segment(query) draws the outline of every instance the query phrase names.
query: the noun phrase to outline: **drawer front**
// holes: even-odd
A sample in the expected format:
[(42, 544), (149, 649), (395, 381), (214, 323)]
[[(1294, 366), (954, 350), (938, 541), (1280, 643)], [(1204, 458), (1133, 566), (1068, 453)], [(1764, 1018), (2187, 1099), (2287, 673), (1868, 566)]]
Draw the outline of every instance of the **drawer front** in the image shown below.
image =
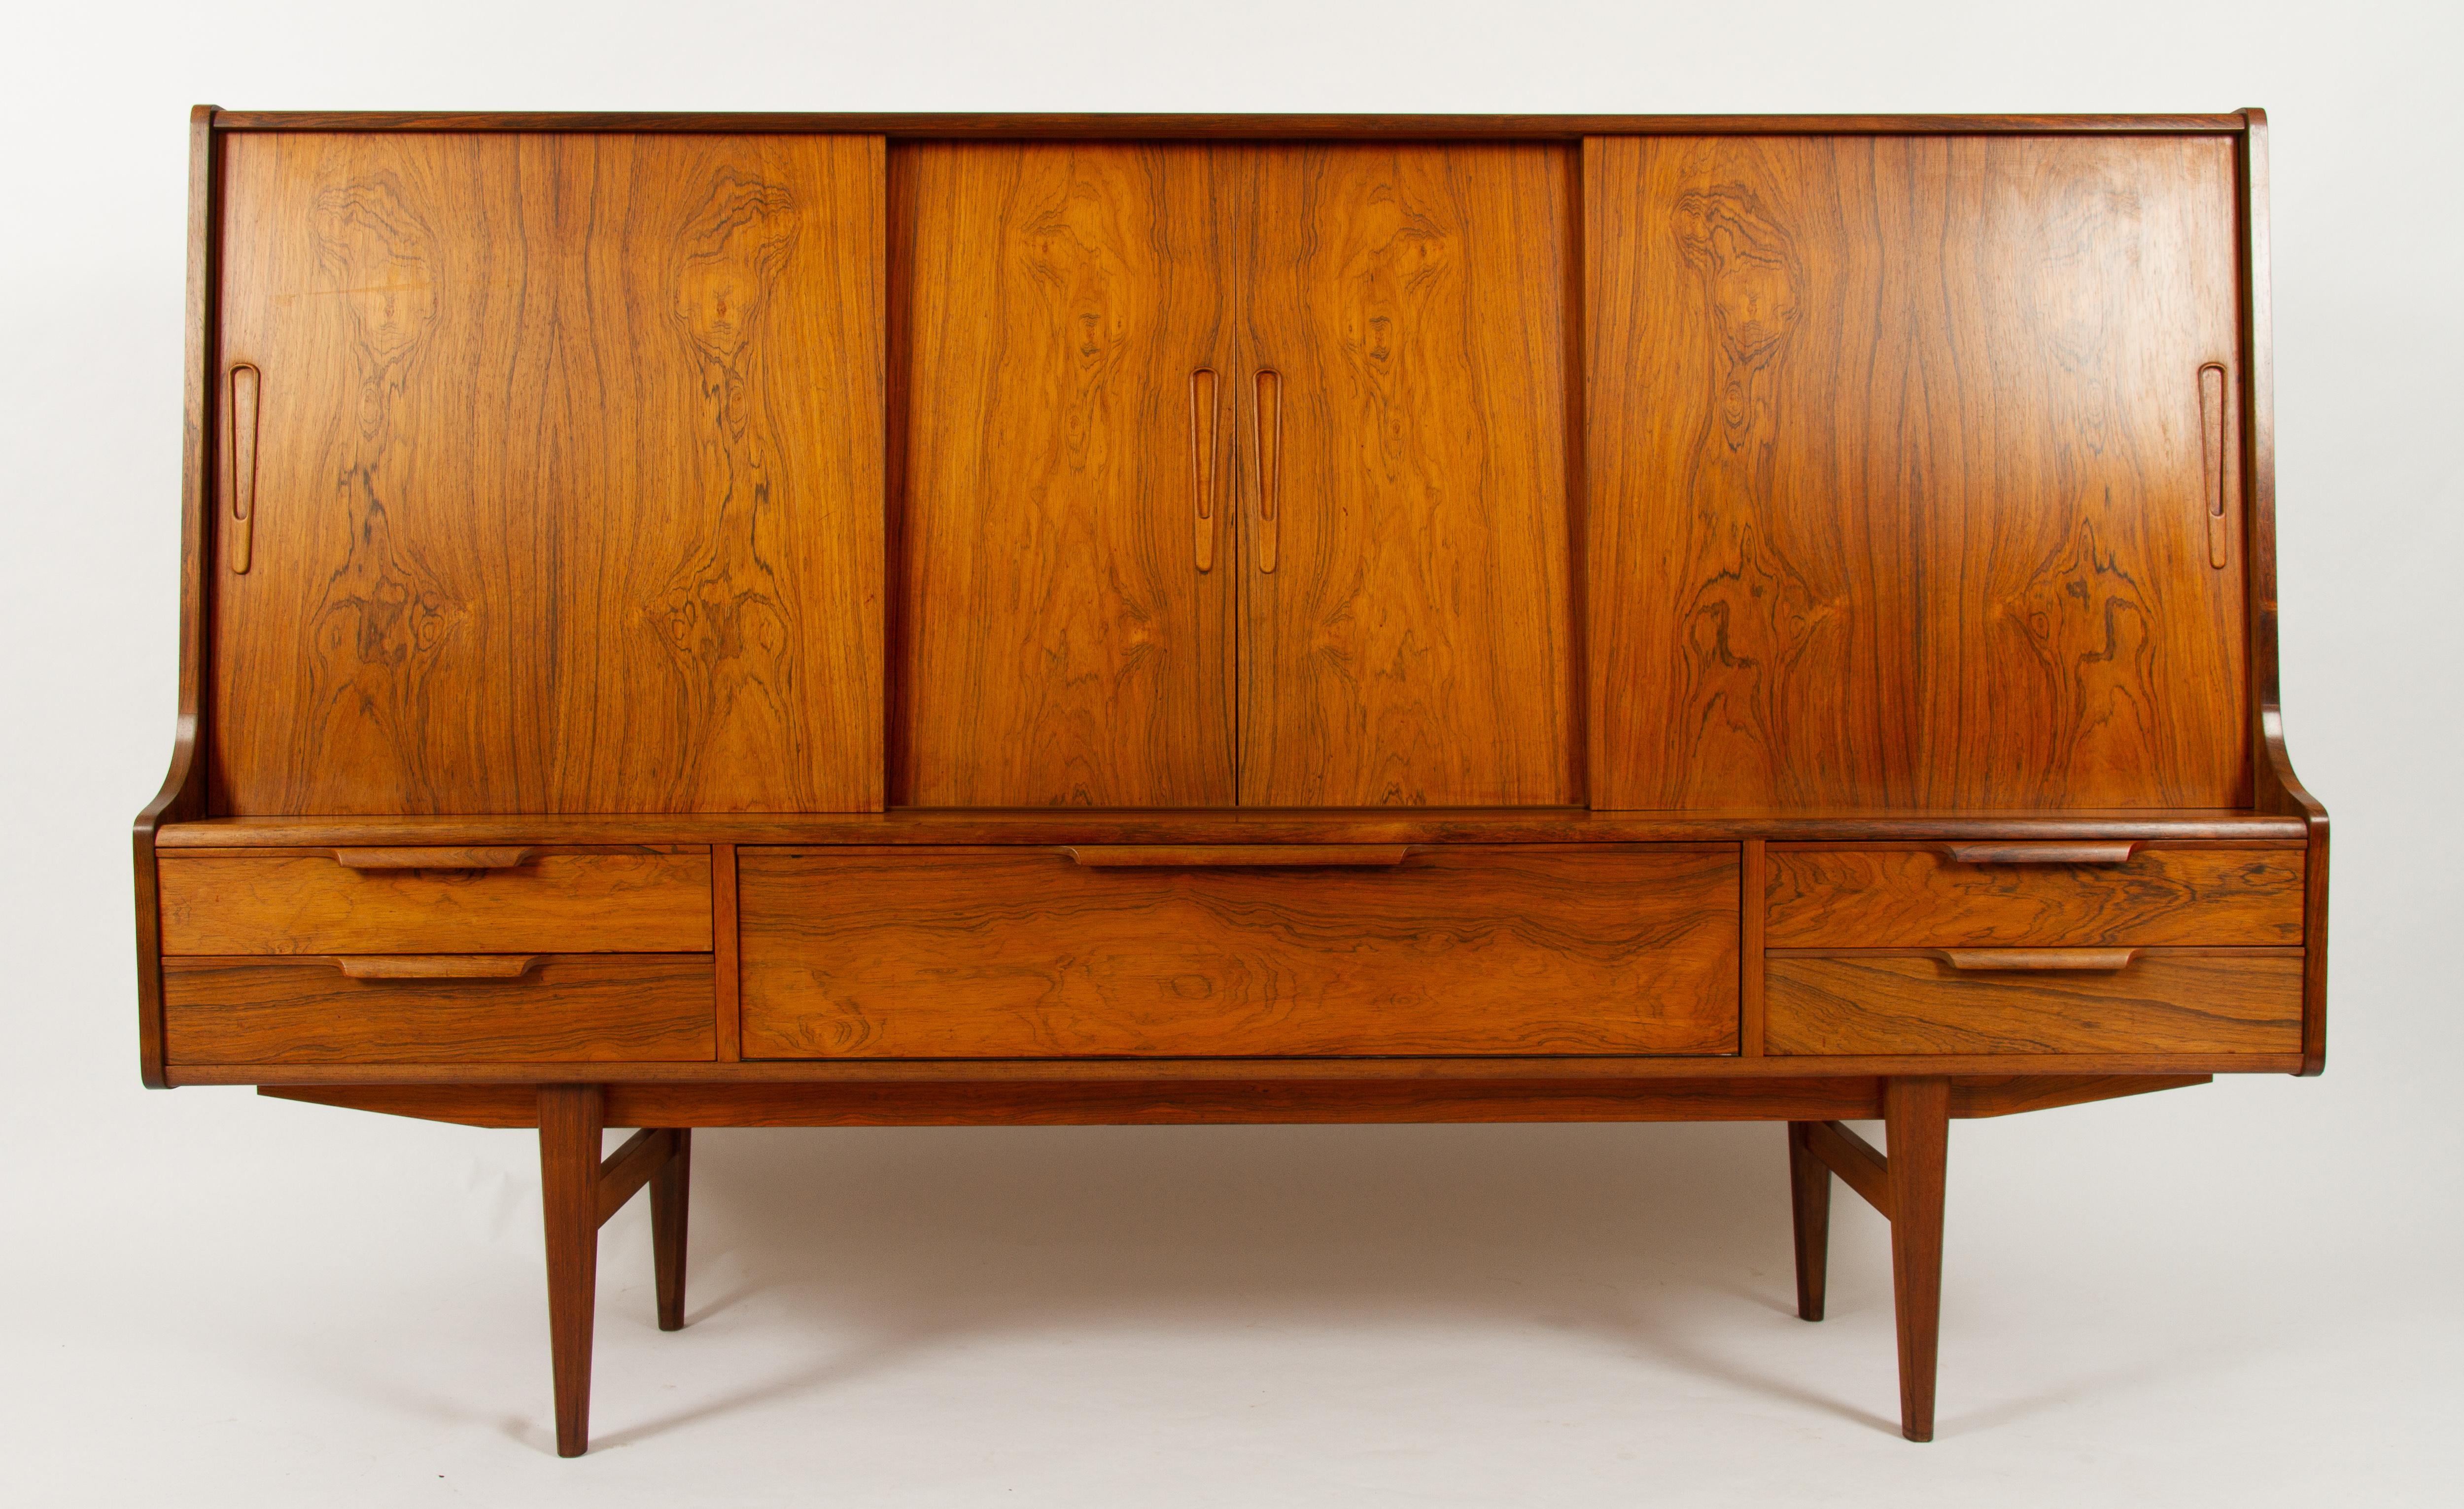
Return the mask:
[[(539, 848), (528, 850), (254, 851), (239, 854), (163, 854), (159, 865), (164, 952), (185, 955), (521, 952), (700, 952), (712, 947), (710, 858), (706, 850)], [(426, 855), (441, 863), (488, 864), (494, 868), (413, 868)]]
[(1419, 851), (1381, 868), (1213, 867), (1225, 852), (1123, 851), (1100, 866), (1047, 849), (739, 850), (742, 1042), (745, 1057), (958, 1057), (1639, 1054), (1730, 1054), (1737, 1046), (1739, 861), (1736, 846), (1470, 847)]
[[(171, 1064), (708, 1061), (715, 1055), (714, 971), (709, 954), (569, 955), (488, 962), (517, 972), (490, 978), (355, 978), (334, 958), (168, 958), (164, 966), (165, 1056)], [(353, 965), (423, 965), (430, 959), (347, 960)]]
[(1768, 849), (1766, 943), (1771, 946), (1844, 947), (2167, 945), (2299, 946), (2303, 939), (2304, 855), (2300, 848), (2144, 847), (2121, 864), (2001, 862), (2027, 858), (2033, 845), (1974, 846), (1995, 852), (1996, 862), (1963, 862), (1949, 846), (1879, 845), (1831, 848), (1772, 845)]
[(1823, 956), (1772, 955), (1766, 967), (1765, 1046), (1770, 1054), (2285, 1054), (2300, 1052), (2303, 954), (2299, 949), (2138, 949), (2121, 968), (2100, 970), (1961, 968), (1933, 951), (1882, 951)]

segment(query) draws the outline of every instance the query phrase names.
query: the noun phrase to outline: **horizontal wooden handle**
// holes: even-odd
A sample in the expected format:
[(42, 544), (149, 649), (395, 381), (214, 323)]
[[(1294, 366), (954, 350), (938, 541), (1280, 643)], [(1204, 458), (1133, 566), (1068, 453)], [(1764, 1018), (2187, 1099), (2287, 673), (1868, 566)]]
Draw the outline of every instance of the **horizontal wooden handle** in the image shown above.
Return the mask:
[(540, 962), (538, 955), (385, 955), (338, 957), (336, 962), (346, 977), (364, 980), (454, 980), (511, 979), (525, 976)]
[(1965, 971), (2003, 970), (2111, 972), (2125, 968), (2135, 957), (2136, 948), (2101, 949), (2079, 948), (1940, 949), (1939, 956), (1954, 969)]
[(479, 847), (418, 847), (337, 848), (333, 853), (338, 863), (359, 871), (492, 870), (520, 867), (537, 855), (535, 848), (508, 846)]
[(2128, 862), (2136, 850), (2137, 840), (2112, 841), (2007, 842), (1950, 843), (1944, 847), (1954, 862), (1983, 865), (2063, 864), (2068, 865), (2117, 865)]
[(1410, 853), (1409, 845), (1293, 845), (1155, 846), (1069, 846), (1063, 851), (1078, 864), (1090, 867), (1206, 868), (1242, 867), (1386, 868), (1400, 865)]

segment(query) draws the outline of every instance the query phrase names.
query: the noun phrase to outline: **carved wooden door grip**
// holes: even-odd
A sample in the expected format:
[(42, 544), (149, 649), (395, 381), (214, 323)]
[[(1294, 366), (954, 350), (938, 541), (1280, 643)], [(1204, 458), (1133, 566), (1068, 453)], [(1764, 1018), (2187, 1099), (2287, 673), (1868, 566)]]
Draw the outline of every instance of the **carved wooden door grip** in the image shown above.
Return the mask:
[(2227, 371), (2220, 364), (2209, 363), (2199, 369), (2204, 492), (2211, 566), (2222, 569), (2227, 564), (2228, 523), (2226, 492)]
[(1256, 398), (1252, 412), (1258, 484), (1257, 568), (1262, 572), (1273, 572), (1278, 556), (1278, 496), (1280, 481), (1281, 403), (1281, 375), (1273, 370), (1260, 370), (1255, 377)]
[(230, 520), (226, 556), (232, 573), (241, 575), (249, 571), (253, 551), (253, 525), (255, 499), (260, 373), (253, 364), (234, 364), (228, 377), (228, 433), (226, 453)]
[(1213, 569), (1217, 528), (1220, 424), (1217, 375), (1212, 369), (1200, 368), (1191, 375), (1191, 433), (1195, 499), (1195, 566), (1200, 573)]

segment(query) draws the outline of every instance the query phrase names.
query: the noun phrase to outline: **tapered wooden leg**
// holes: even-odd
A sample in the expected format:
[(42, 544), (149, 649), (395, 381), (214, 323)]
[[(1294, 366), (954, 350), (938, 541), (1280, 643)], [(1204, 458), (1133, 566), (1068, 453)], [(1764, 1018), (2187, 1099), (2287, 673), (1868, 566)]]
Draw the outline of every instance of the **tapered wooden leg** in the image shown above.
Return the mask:
[(1803, 1320), (1819, 1321), (1824, 1318), (1827, 1273), (1827, 1253), (1833, 1173), (1814, 1153), (1809, 1143), (1814, 1122), (1790, 1122), (1789, 1144), (1798, 1313)]
[(652, 1178), (650, 1187), (652, 1233), (659, 1329), (670, 1331), (680, 1329), (684, 1322), (690, 1184), (691, 1129), (673, 1129), (674, 1150)]
[(1934, 1428), (1949, 1084), (1946, 1077), (1890, 1078), (1885, 1088), (1886, 1154), (1903, 1435), (1911, 1441), (1930, 1441)]
[(539, 1134), (558, 1455), (580, 1456), (587, 1448), (598, 1232), (601, 1222), (599, 1184), (604, 1109), (601, 1090), (595, 1086), (543, 1086), (539, 1093)]

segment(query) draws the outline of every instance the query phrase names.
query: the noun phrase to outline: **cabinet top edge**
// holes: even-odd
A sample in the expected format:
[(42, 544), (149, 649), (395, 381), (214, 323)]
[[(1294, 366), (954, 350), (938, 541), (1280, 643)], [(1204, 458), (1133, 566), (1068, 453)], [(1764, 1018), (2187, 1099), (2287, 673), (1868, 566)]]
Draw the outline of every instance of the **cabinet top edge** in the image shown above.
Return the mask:
[(907, 810), (880, 813), (220, 817), (163, 825), (155, 838), (160, 850), (204, 850), (268, 845), (451, 844), (487, 842), (817, 844), (1436, 843), (1729, 842), (1751, 838), (1786, 841), (2060, 839), (2300, 839), (2306, 831), (2299, 817), (2242, 810), (2145, 810), (2054, 812), (1720, 812), (1588, 811), (1565, 809), (1424, 810)]
[(903, 138), (1199, 138), (1521, 137), (1566, 140), (1596, 135), (2091, 133), (2123, 134), (2241, 133), (2249, 128), (2250, 112), (2212, 114), (2050, 115), (1424, 115), (1329, 114), (938, 113), (248, 111), (201, 106), (216, 131), (700, 132), (863, 134)]

